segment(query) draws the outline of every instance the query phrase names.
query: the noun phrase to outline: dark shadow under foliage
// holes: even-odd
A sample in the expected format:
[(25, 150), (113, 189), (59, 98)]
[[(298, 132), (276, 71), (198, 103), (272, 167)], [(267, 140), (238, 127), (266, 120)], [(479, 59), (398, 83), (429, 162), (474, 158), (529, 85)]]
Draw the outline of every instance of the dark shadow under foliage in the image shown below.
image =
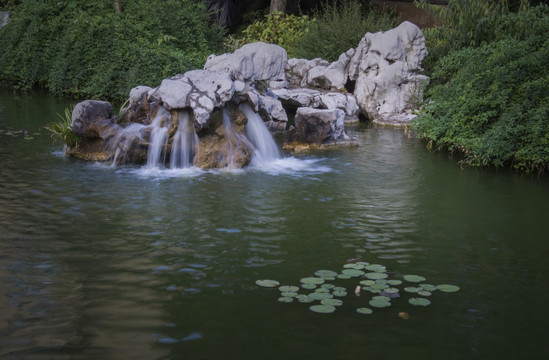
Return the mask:
[(139, 85), (157, 86), (162, 79), (188, 70), (202, 67), (208, 55), (218, 50), (223, 42), (222, 32), (215, 26), (210, 26), (208, 14), (202, 1), (180, 0), (134, 0), (122, 2), (123, 12), (119, 13), (114, 10), (112, 1), (97, 1), (75, 0), (68, 1), (46, 0), (22, 0), (12, 13), (10, 23), (0, 30), (0, 81), (3, 85), (21, 89), (28, 89), (35, 86), (45, 88), (57, 95), (120, 100), (127, 97), (130, 88)]

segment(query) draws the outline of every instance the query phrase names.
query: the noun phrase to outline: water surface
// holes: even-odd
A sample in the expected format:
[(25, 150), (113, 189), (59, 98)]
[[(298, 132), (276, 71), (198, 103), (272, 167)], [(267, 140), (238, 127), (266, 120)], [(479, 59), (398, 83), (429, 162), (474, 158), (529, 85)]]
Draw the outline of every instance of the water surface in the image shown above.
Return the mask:
[[(68, 102), (37, 93), (20, 95), (5, 91), (0, 92), (0, 359), (346, 359), (363, 358), (484, 359), (545, 358), (549, 355), (547, 326), (549, 294), (547, 224), (549, 212), (549, 182), (504, 171), (461, 169), (453, 158), (427, 152), (422, 145), (399, 130), (360, 125), (349, 127), (348, 132), (359, 139), (360, 147), (315, 152), (284, 159), (268, 167), (229, 172), (179, 171), (151, 171), (129, 167), (116, 167), (63, 158), (61, 145), (53, 143), (41, 127), (61, 113)], [(349, 295), (336, 313), (324, 315), (309, 312), (307, 304), (277, 302), (278, 290), (256, 287), (256, 279), (275, 279), (284, 284), (299, 284), (299, 279), (322, 269), (338, 270), (350, 258), (384, 265), (396, 275), (419, 274), (432, 284), (449, 283), (459, 285), (462, 291), (452, 294), (434, 293), (429, 308), (412, 307), (403, 299), (395, 299), (392, 307), (366, 315), (355, 314), (354, 309), (369, 300), (368, 295)], [(411, 314), (406, 322), (396, 316), (401, 310)]]

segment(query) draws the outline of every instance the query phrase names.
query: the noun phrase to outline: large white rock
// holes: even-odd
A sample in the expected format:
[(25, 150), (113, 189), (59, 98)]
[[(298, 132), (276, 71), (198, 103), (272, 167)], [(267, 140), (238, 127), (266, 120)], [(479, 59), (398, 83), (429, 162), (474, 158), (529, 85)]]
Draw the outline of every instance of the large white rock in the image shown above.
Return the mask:
[(160, 101), (167, 110), (191, 108), (193, 111), (195, 120), (201, 129), (205, 125), (214, 109), (223, 107), (225, 103), (231, 100), (235, 91), (235, 85), (228, 73), (220, 73), (202, 70), (193, 70), (181, 75), (177, 75), (169, 79), (164, 79), (159, 87), (150, 90), (148, 96), (150, 101)]
[(317, 109), (305, 107), (297, 108), (295, 119), (295, 127), (288, 135), (290, 141), (296, 143), (301, 143), (317, 145), (344, 145), (354, 144), (355, 140), (350, 138), (345, 132), (344, 125), (345, 113), (339, 109), (327, 110), (329, 109)]
[(402, 115), (410, 112), (423, 96), (423, 91), (429, 78), (419, 73), (422, 71), (421, 64), (424, 58), (428, 54), (423, 34), (417, 26), (409, 22), (404, 22), (397, 27), (389, 31), (376, 33), (367, 33), (360, 43), (350, 61), (349, 68), (349, 76), (351, 80), (356, 80), (355, 95), (361, 109), (371, 119), (377, 122), (395, 124), (409, 122), (413, 115), (403, 117)]
[(217, 72), (230, 73), (233, 79), (239, 79), (247, 82), (251, 82), (263, 80), (272, 81), (285, 81), (285, 76), (284, 71), (287, 61), (287, 54), (285, 49), (277, 45), (260, 42), (255, 42), (243, 46), (232, 53), (227, 53), (219, 56), (211, 55), (207, 60), (204, 69)]

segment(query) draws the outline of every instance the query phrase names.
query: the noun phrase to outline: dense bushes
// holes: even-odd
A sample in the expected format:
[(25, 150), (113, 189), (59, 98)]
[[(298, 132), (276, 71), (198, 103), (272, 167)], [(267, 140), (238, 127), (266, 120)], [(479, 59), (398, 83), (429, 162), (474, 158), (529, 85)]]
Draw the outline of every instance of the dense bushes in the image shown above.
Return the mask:
[(350, 0), (326, 1), (314, 14), (315, 20), (301, 39), (295, 52), (297, 57), (311, 59), (319, 57), (329, 61), (335, 61), (344, 52), (351, 48), (355, 48), (367, 32), (375, 32), (388, 30), (398, 25), (395, 13), (386, 11), (382, 12), (373, 7), (364, 7), (359, 2)]
[(239, 36), (230, 38), (229, 51), (246, 43), (260, 41), (277, 44), (285, 48), (290, 56), (311, 59), (319, 57), (331, 61), (337, 60), (340, 55), (349, 49), (357, 46), (359, 42), (366, 33), (388, 30), (398, 25), (395, 13), (386, 11), (382, 12), (375, 8), (365, 7), (355, 0), (326, 0), (313, 14), (312, 18), (306, 15), (298, 16), (279, 13), (265, 15), (263, 19), (254, 21)]
[(499, 166), (510, 165), (520, 170), (542, 172), (549, 167), (549, 71), (549, 6), (539, 6), (514, 13), (503, 14), (489, 24), (494, 34), (475, 46), (465, 45), (459, 50), (451, 51), (435, 63), (432, 78), (434, 85), (427, 91), (428, 103), (414, 124), (432, 149), (447, 149), (462, 155), (462, 163), (475, 166)]
[(141, 84), (156, 86), (163, 78), (202, 66), (207, 56), (218, 49), (222, 43), (222, 34), (217, 28), (208, 26), (208, 15), (202, 2), (187, 0), (148, 1), (144, 0), (125, 1), (123, 13), (115, 12), (111, 1), (94, 1), (78, 0), (66, 1), (44, 0), (22, 0), (12, 13), (10, 24), (0, 30), (0, 83), (17, 88), (28, 89), (37, 85), (48, 89), (56, 95), (118, 99), (126, 98), (131, 87)]

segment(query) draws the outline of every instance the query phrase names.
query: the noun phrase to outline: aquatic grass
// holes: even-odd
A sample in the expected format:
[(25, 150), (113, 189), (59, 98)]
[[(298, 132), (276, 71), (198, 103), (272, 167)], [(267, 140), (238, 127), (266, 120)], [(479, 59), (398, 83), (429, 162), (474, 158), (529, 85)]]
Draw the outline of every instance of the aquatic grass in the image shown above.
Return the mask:
[(77, 146), (79, 138), (74, 132), (72, 128), (72, 110), (74, 106), (66, 107), (63, 114), (56, 113), (59, 119), (58, 121), (48, 123), (44, 128), (46, 130), (50, 132), (53, 139), (59, 139), (63, 141), (69, 148)]

